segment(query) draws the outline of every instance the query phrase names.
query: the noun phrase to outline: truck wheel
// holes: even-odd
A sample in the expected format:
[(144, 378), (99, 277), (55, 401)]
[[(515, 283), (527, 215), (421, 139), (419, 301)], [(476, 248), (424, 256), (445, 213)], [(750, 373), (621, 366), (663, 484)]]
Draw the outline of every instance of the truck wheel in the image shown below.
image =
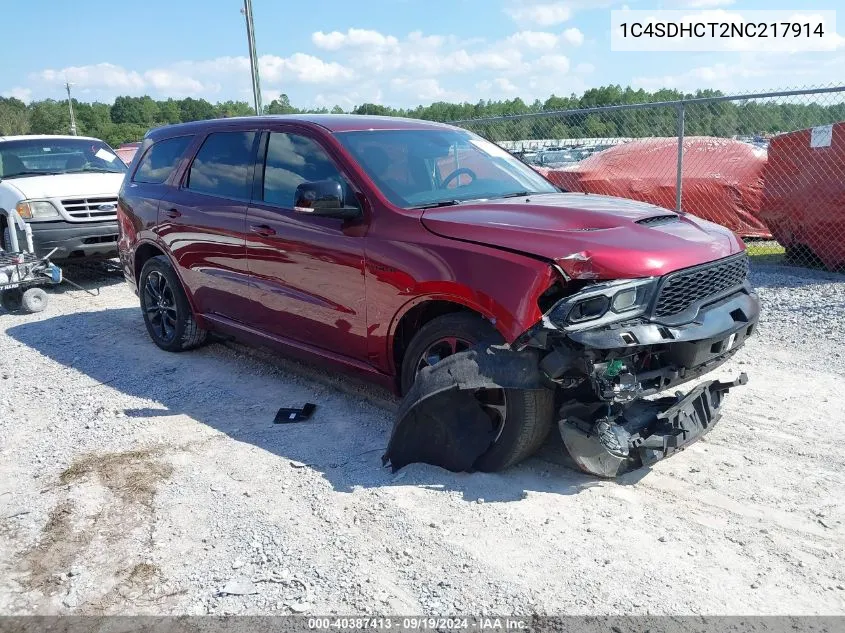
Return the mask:
[(41, 288), (28, 288), (22, 295), (22, 306), (24, 311), (28, 313), (37, 313), (43, 311), (46, 307), (48, 303), (48, 294)]
[(201, 345), (207, 340), (207, 331), (198, 326), (187, 298), (179, 280), (168, 259), (164, 256), (157, 256), (149, 259), (142, 269), (139, 281), (140, 301), (145, 324), (149, 334), (155, 344), (165, 351), (178, 352), (189, 350)]
[(2, 306), (5, 311), (10, 313), (20, 311), (22, 304), (22, 292), (18, 289), (12, 289), (0, 291), (0, 306)]
[[(494, 430), (495, 440), (488, 450), (477, 460), (475, 467), (479, 470), (490, 472), (504, 469), (514, 465), (530, 456), (537, 451), (547, 436), (552, 425), (553, 409), (553, 393), (547, 389), (535, 391), (516, 389), (487, 389), (478, 391), (476, 395), (482, 407), (489, 414)], [(481, 342), (496, 344), (504, 343), (502, 337), (488, 321), (479, 316), (466, 313), (452, 313), (434, 319), (421, 328), (412, 340), (403, 359), (401, 377), (403, 394), (409, 390), (417, 373), (425, 366), (435, 364), (447, 356), (463, 351)]]

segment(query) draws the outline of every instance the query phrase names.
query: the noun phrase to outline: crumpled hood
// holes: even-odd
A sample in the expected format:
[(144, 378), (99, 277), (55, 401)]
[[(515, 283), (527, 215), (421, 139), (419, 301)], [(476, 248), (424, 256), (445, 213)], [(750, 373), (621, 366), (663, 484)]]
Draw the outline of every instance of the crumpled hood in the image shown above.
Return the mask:
[[(574, 262), (591, 270), (596, 278), (612, 279), (655, 276), (736, 254), (744, 248), (742, 242), (728, 229), (686, 214), (679, 215), (660, 207), (632, 200), (581, 193), (564, 193), (464, 203), (457, 206), (428, 209), (422, 214), (422, 223), (430, 231), (444, 237), (502, 248), (555, 261), (568, 273)], [(663, 216), (663, 220), (645, 224), (642, 220)]]
[(3, 182), (12, 186), (19, 190), (24, 199), (63, 198), (76, 198), (92, 196), (117, 196), (124, 177), (123, 173), (73, 173), (67, 174), (36, 176), (28, 176), (6, 179)]

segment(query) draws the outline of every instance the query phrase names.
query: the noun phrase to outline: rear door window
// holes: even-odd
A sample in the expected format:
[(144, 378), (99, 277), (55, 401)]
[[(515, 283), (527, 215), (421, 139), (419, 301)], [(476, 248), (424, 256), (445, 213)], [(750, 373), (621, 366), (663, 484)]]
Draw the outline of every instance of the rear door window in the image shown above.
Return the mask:
[(155, 143), (146, 153), (142, 159), (132, 181), (140, 183), (158, 184), (163, 183), (167, 180), (193, 137), (189, 136), (182, 136), (162, 140)]
[(185, 186), (188, 190), (213, 196), (247, 200), (251, 197), (256, 133), (251, 131), (212, 133), (207, 137), (192, 163)]

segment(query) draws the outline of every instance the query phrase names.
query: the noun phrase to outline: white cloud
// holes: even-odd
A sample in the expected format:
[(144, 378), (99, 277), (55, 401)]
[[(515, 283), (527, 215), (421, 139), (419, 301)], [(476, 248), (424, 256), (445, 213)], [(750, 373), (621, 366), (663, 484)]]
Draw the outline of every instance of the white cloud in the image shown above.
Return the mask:
[(517, 48), (541, 50), (552, 50), (558, 45), (559, 38), (556, 34), (547, 32), (535, 31), (521, 31), (510, 36), (506, 39), (506, 43)]
[[(108, 63), (44, 70), (30, 75), (31, 86), (26, 89), (30, 98), (35, 90), (48, 94), (55, 94), (66, 79), (74, 84), (74, 89), (82, 94), (90, 94), (92, 98), (111, 98), (119, 94), (138, 94), (149, 93), (155, 96), (190, 96), (219, 97), (225, 88), (229, 99), (236, 93), (238, 97), (249, 92), (246, 88), (249, 84), (249, 62), (246, 56), (193, 61), (180, 61), (166, 66), (135, 71)], [(356, 77), (353, 70), (333, 61), (328, 61), (303, 53), (296, 53), (288, 57), (264, 55), (259, 58), (260, 77), (269, 85), (284, 85), (289, 89), (292, 84), (343, 84)]]
[(324, 83), (351, 80), (354, 76), (354, 72), (337, 62), (328, 62), (313, 56), (301, 53), (296, 53), (287, 58), (270, 55), (264, 55), (259, 58), (259, 73), (271, 83), (284, 79), (292, 79), (299, 82), (320, 84)]
[(163, 69), (154, 69), (144, 73), (143, 78), (151, 87), (160, 92), (177, 92), (187, 94), (199, 94), (210, 89), (201, 82), (189, 76)]
[(3, 92), (2, 95), (6, 97), (15, 98), (27, 103), (31, 100), (32, 96), (32, 90), (28, 88), (18, 86), (11, 89)]
[(420, 102), (446, 101), (461, 102), (469, 99), (469, 95), (463, 91), (457, 90), (450, 90), (444, 89), (438, 81), (432, 78), (422, 79), (410, 79), (403, 77), (396, 77), (391, 82), (392, 88)]
[[(296, 106), (332, 107), (336, 104), (348, 109), (365, 101), (406, 107), (438, 100), (475, 102), (483, 96), (496, 95), (532, 100), (577, 84), (576, 74), (587, 75), (592, 70), (579, 65), (576, 73), (570, 72), (574, 64), (561, 50), (584, 43), (584, 34), (575, 27), (553, 31), (537, 28), (523, 28), (495, 40), (481, 37), (466, 38), (413, 31), (403, 36), (364, 29), (312, 33), (310, 47), (283, 57), (271, 54), (260, 55), (259, 64), (263, 92), (267, 103), (284, 91)], [(215, 101), (228, 99), (251, 100), (249, 61), (246, 56), (226, 56), (210, 59), (177, 61), (167, 64), (129, 68), (107, 63), (45, 70), (30, 76), (30, 84), (23, 84), (31, 96), (60, 98), (65, 75), (76, 84), (74, 90), (88, 100), (110, 101), (120, 94), (140, 95), (149, 94), (155, 98), (195, 96)]]
[(736, 0), (673, 0), (667, 2), (665, 8), (669, 9), (680, 8), (705, 9), (730, 6), (734, 4)]
[(59, 70), (47, 69), (35, 74), (34, 78), (43, 82), (60, 84), (66, 81), (76, 84), (81, 88), (107, 88), (112, 89), (135, 90), (144, 88), (146, 83), (141, 75), (134, 71), (128, 71), (124, 68), (110, 63), (100, 63), (95, 65), (67, 67)]
[(505, 8), (505, 12), (516, 22), (537, 24), (543, 26), (551, 26), (568, 21), (572, 15), (571, 3), (565, 2), (536, 3), (529, 0), (522, 0), (509, 5)]
[(568, 73), (570, 66), (570, 60), (565, 55), (543, 55), (534, 64), (535, 67), (542, 70), (547, 70), (562, 74)]
[(579, 63), (574, 69), (576, 73), (581, 74), (589, 74), (595, 71), (595, 67), (593, 64), (584, 62), (586, 63)]
[(520, 92), (519, 88), (511, 81), (507, 78), (502, 77), (498, 77), (492, 80), (485, 80), (475, 84), (476, 89), (485, 97), (511, 97), (518, 96)]
[(336, 51), (342, 48), (354, 47), (359, 48), (383, 48), (396, 46), (398, 42), (396, 37), (389, 35), (385, 35), (373, 30), (351, 28), (345, 33), (334, 31), (330, 33), (316, 32), (312, 34), (312, 42), (319, 48), (331, 51)]
[(731, 63), (719, 63), (693, 68), (685, 72), (673, 75), (641, 76), (632, 78), (633, 87), (651, 91), (667, 88), (691, 92), (700, 89), (717, 89), (729, 93), (737, 93), (749, 90), (751, 81), (762, 79), (771, 88), (776, 77), (786, 70), (780, 63), (767, 63), (762, 56), (745, 54)]
[(572, 28), (566, 29), (563, 33), (563, 37), (566, 41), (574, 46), (579, 46), (583, 44), (585, 38), (584, 34), (577, 28), (573, 27)]

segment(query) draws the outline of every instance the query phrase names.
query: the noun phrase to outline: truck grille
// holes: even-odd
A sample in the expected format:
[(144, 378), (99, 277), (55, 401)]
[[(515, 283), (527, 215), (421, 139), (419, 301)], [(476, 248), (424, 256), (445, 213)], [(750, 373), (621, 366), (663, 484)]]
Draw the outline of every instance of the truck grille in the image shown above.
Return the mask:
[(661, 284), (654, 310), (654, 316), (667, 317), (683, 312), (696, 303), (740, 285), (745, 281), (748, 271), (748, 258), (746, 253), (672, 273), (666, 276)]
[(74, 219), (83, 220), (88, 220), (107, 219), (116, 217), (117, 209), (117, 197), (108, 197), (78, 198), (70, 199), (65, 199), (61, 201), (62, 205), (69, 216)]

